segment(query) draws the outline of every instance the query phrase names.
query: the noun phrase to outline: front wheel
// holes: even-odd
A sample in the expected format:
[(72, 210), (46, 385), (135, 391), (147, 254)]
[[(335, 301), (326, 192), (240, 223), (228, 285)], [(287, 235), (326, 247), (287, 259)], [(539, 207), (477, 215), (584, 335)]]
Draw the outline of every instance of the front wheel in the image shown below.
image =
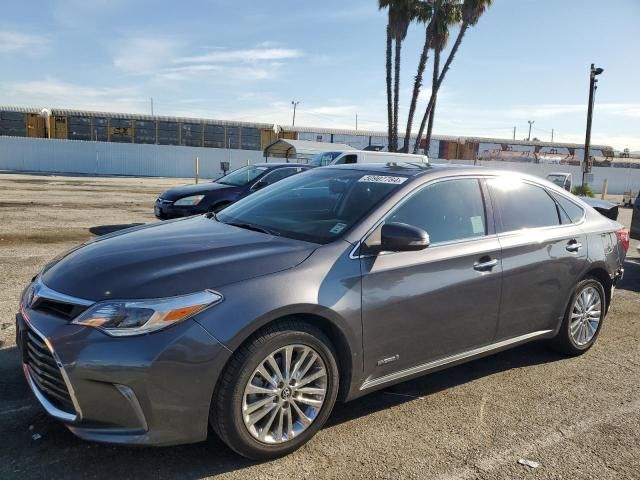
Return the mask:
[(566, 312), (560, 330), (555, 339), (555, 345), (561, 352), (571, 355), (579, 355), (587, 351), (595, 342), (601, 329), (606, 310), (606, 298), (604, 289), (601, 283), (595, 278), (588, 278), (578, 283)]
[(308, 441), (323, 426), (330, 414), (337, 396), (339, 378), (336, 357), (330, 342), (321, 331), (303, 322), (290, 321), (266, 328), (235, 353), (223, 375), (212, 402), (211, 422), (214, 429), (224, 442), (241, 455), (256, 460), (270, 459), (292, 452)]

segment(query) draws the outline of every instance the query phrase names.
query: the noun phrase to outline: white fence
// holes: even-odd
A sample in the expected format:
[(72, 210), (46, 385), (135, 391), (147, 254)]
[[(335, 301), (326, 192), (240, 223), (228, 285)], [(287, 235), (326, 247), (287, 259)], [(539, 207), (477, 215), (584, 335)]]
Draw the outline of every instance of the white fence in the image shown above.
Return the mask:
[[(264, 161), (262, 151), (234, 150), (194, 147), (114, 143), (11, 137), (0, 136), (0, 170), (63, 173), (75, 173), (93, 175), (116, 175), (182, 177), (192, 177), (195, 173), (195, 158), (199, 156), (200, 176), (204, 178), (216, 178), (223, 174), (219, 162), (229, 161), (231, 169), (239, 168), (249, 162), (254, 163)], [(594, 191), (600, 192), (604, 179), (608, 179), (608, 193), (621, 195), (624, 191), (640, 189), (640, 169), (605, 167), (593, 167), (594, 181), (592, 185)], [(480, 161), (477, 164), (493, 168), (521, 171), (543, 177), (551, 171), (565, 171), (573, 174), (575, 184), (580, 183), (582, 174), (579, 166), (527, 163), (523, 162)], [(457, 160), (453, 163), (473, 164), (473, 161)]]
[(0, 170), (9, 170), (38, 172), (73, 173), (95, 175), (118, 175), (180, 177), (192, 177), (195, 173), (195, 158), (199, 157), (199, 173), (202, 178), (218, 178), (223, 173), (219, 163), (229, 161), (231, 170), (246, 165), (247, 161), (253, 163), (264, 161), (262, 151), (236, 150), (196, 147), (114, 143), (11, 137), (0, 137)]
[[(608, 167), (593, 167), (594, 180), (591, 185), (594, 192), (599, 193), (601, 192), (604, 180), (608, 179), (608, 194), (622, 194), (626, 191), (632, 190), (637, 192), (640, 188), (640, 169)], [(549, 172), (566, 172), (572, 174), (574, 185), (581, 184), (582, 176), (582, 171), (580, 166), (576, 166), (552, 164), (540, 164), (521, 162), (485, 161), (479, 161), (475, 164), (491, 168), (517, 171), (541, 177), (545, 177)], [(473, 165), (474, 161), (456, 160), (451, 163)]]

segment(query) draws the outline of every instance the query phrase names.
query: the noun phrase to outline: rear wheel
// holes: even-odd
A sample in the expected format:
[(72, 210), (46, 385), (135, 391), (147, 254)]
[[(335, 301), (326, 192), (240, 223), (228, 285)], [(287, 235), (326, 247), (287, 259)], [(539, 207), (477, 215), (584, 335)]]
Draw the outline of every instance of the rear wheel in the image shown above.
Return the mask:
[(601, 283), (595, 278), (587, 278), (578, 284), (568, 307), (561, 327), (555, 339), (555, 346), (564, 353), (571, 355), (578, 355), (587, 351), (595, 342), (601, 329), (606, 310), (606, 298), (604, 289)]
[(265, 329), (237, 351), (225, 371), (212, 401), (211, 423), (217, 434), (235, 451), (248, 458), (259, 460), (273, 458), (290, 453), (306, 443), (325, 423), (334, 405), (338, 388), (338, 371), (335, 354), (328, 339), (322, 332), (303, 322), (289, 321)]

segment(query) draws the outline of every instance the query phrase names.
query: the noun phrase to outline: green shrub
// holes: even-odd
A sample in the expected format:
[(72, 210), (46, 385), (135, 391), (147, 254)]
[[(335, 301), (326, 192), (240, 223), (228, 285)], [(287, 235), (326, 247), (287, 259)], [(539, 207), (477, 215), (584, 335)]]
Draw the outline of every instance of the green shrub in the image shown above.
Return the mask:
[(579, 196), (587, 197), (591, 197), (591, 198), (595, 197), (593, 190), (592, 191), (591, 187), (587, 184), (583, 185), (580, 185), (573, 188), (572, 191), (573, 194)]

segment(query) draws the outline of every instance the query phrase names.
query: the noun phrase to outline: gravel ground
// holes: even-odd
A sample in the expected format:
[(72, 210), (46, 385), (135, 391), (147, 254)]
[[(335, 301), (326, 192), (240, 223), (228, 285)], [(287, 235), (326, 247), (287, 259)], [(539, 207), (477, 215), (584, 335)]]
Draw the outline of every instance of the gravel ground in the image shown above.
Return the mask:
[[(626, 267), (627, 275), (620, 286), (598, 342), (585, 356), (568, 359), (551, 352), (541, 344), (532, 344), (411, 381), (337, 407), (328, 424), (307, 446), (285, 458), (262, 464), (246, 461), (228, 450), (215, 436), (200, 444), (168, 448), (126, 448), (87, 443), (75, 438), (64, 426), (48, 418), (34, 400), (22, 376), (14, 339), (14, 317), (21, 288), (49, 259), (77, 243), (118, 226), (153, 221), (152, 202), (161, 190), (190, 180), (160, 179), (69, 177), (0, 174), (0, 436), (0, 479), (54, 478), (244, 478), (393, 478), (486, 479), (509, 478), (622, 479), (640, 478), (640, 262), (634, 241)], [(621, 209), (620, 220), (629, 226), (631, 210)], [(538, 462), (537, 468), (520, 465), (519, 458)]]

